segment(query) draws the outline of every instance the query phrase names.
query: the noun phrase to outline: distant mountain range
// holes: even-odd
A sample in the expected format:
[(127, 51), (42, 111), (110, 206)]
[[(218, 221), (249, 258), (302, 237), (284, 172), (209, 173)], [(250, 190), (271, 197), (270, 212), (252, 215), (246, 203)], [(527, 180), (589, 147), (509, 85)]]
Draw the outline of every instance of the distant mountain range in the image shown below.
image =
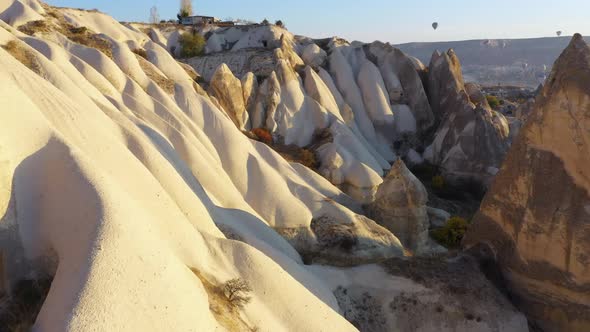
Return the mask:
[(466, 80), (477, 82), (484, 85), (508, 84), (534, 87), (543, 81), (545, 76), (549, 74), (553, 63), (568, 44), (572, 37), (548, 37), (544, 38), (518, 39), (492, 39), (442, 42), (410, 43), (395, 45), (406, 53), (417, 58), (427, 65), (430, 61), (432, 54), (435, 50), (444, 51), (453, 48), (461, 61)]

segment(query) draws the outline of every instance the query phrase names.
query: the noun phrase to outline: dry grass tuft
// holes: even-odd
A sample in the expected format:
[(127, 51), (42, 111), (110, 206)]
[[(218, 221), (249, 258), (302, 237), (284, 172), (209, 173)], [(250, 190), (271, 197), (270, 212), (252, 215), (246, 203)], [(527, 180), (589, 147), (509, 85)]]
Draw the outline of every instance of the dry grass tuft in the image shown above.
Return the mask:
[(148, 58), (146, 50), (139, 48), (134, 48), (136, 49), (132, 49), (132, 52), (138, 55), (147, 60)]
[(47, 11), (47, 20), (39, 20), (30, 22), (18, 28), (18, 30), (28, 35), (33, 35), (37, 33), (48, 33), (52, 31), (58, 31), (72, 41), (85, 46), (97, 49), (113, 59), (111, 42), (97, 34), (94, 33), (86, 27), (76, 27), (69, 23), (60, 12), (52, 8)]
[(166, 92), (169, 94), (174, 94), (175, 90), (175, 82), (168, 78), (163, 76), (155, 70), (152, 64), (139, 55), (135, 55), (142, 69), (148, 77), (152, 80)]
[(203, 277), (198, 270), (192, 269), (193, 272), (203, 285), (208, 295), (209, 309), (219, 324), (229, 331), (233, 332), (254, 331), (258, 331), (257, 327), (250, 327), (240, 316), (239, 308), (232, 304), (224, 291), (224, 288), (213, 284)]
[(299, 147), (295, 145), (287, 145), (275, 143), (270, 146), (286, 160), (290, 162), (294, 162), (299, 163), (313, 170), (317, 171), (320, 165), (318, 161), (314, 152), (308, 149)]
[[(68, 22), (65, 18), (63, 14), (59, 11), (59, 7), (48, 7), (46, 10), (48, 19), (50, 19), (50, 24), (46, 23), (48, 30), (52, 29), (62, 34), (72, 41), (85, 46), (97, 49), (112, 59), (112, 45), (110, 41), (93, 32), (86, 27), (77, 27)], [(94, 10), (85, 10), (91, 12)]]
[(440, 244), (448, 248), (459, 248), (462, 240), (469, 227), (469, 222), (463, 218), (455, 216), (448, 220), (446, 224), (441, 228), (431, 231), (431, 236)]
[(294, 162), (299, 163), (317, 172), (319, 168), (320, 164), (315, 152), (316, 147), (312, 143), (310, 146), (303, 148), (293, 144), (289, 145), (284, 145), (281, 137), (274, 141), (272, 134), (266, 128), (256, 128), (247, 134), (248, 137), (264, 143), (270, 147), (276, 152), (280, 154), (283, 158), (289, 162)]
[(111, 42), (97, 34), (92, 33), (85, 27), (75, 27), (69, 24), (62, 32), (66, 37), (72, 41), (85, 46), (97, 49), (112, 59), (113, 58), (112, 51), (112, 46)]
[(65, 7), (49, 6), (49, 8), (56, 10), (62, 9), (71, 10), (75, 10), (84, 12), (97, 13), (104, 13), (97, 9), (96, 8), (92, 9), (77, 8), (71, 7)]
[(1, 46), (16, 59), (34, 72), (39, 75), (41, 74), (41, 67), (34, 53), (21, 45), (19, 41), (12, 40), (7, 43), (8, 44)]
[(29, 22), (28, 23), (17, 28), (17, 30), (26, 34), (30, 36), (32, 36), (37, 33), (47, 33), (51, 31), (51, 29), (47, 21), (43, 20), (38, 20)]
[(273, 138), (271, 133), (265, 128), (255, 128), (250, 132), (254, 135), (255, 139), (268, 145), (272, 145), (273, 141)]
[(84, 34), (88, 32), (88, 28), (84, 27), (85, 26), (79, 27), (75, 27), (71, 26), (70, 28), (69, 26), (69, 32), (72, 34)]

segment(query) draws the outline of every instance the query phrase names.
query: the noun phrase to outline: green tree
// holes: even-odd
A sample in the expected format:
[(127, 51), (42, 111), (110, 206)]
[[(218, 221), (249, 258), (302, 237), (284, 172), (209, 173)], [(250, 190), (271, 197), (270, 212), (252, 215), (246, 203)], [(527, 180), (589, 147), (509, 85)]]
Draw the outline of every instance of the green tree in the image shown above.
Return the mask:
[(198, 33), (185, 32), (181, 35), (179, 39), (179, 43), (181, 47), (180, 55), (184, 58), (194, 57), (203, 54), (204, 48), (206, 43), (204, 37)]
[(179, 18), (184, 18), (192, 15), (193, 13), (192, 4), (191, 0), (181, 0), (181, 2), (179, 14)]
[(437, 175), (432, 177), (432, 188), (438, 191), (440, 191), (444, 189), (445, 187), (445, 182), (444, 177), (440, 176), (441, 175)]
[(438, 242), (442, 245), (448, 248), (458, 248), (470, 224), (464, 219), (460, 217), (455, 216), (448, 220), (444, 227), (435, 230), (431, 232), (431, 236)]
[(487, 95), (486, 98), (488, 102), (488, 103), (492, 109), (497, 109), (500, 105), (501, 103), (499, 99), (495, 96), (491, 95)]

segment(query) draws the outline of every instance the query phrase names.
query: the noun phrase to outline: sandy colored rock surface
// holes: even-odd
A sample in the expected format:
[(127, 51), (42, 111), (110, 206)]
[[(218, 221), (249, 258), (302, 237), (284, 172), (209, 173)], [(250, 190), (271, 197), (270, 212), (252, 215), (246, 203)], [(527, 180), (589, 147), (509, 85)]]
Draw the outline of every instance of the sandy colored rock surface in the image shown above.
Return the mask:
[(550, 77), (519, 136), (514, 143), (491, 189), (484, 199), (473, 226), (463, 242), (465, 246), (483, 255), (495, 258), (508, 284), (522, 310), (545, 331), (587, 331), (590, 327), (590, 260), (587, 255), (590, 248), (590, 148), (590, 117), (588, 113), (590, 90), (590, 49), (580, 35), (576, 35), (555, 64)]

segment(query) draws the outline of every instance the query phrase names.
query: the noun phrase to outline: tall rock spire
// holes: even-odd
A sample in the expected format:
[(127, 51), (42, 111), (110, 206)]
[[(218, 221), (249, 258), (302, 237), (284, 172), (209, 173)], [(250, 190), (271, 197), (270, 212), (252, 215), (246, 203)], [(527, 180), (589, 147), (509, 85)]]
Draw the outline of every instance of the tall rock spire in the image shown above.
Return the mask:
[(490, 249), (521, 309), (545, 331), (590, 331), (590, 49), (581, 36), (577, 33), (558, 59), (529, 119), (510, 151), (501, 170), (484, 200), (464, 241), (464, 246), (476, 248), (481, 244)]

